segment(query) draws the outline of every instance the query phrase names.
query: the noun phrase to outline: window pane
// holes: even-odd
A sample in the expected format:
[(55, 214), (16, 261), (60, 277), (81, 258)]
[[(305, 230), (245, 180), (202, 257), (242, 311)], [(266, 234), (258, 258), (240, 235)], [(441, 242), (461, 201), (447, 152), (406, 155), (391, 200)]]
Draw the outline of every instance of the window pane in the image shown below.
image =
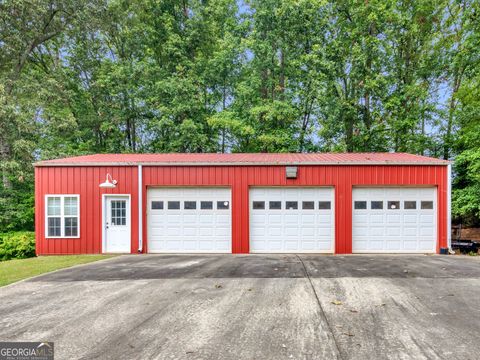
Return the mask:
[(263, 201), (253, 201), (253, 209), (259, 210), (260, 209), (265, 209), (265, 202)]
[(65, 197), (64, 200), (64, 214), (67, 215), (77, 215), (78, 213), (78, 209), (77, 198), (75, 197)]
[(331, 209), (331, 202), (329, 201), (319, 201), (319, 210), (327, 210)]
[(387, 204), (387, 208), (392, 210), (396, 210), (400, 209), (400, 201), (388, 201)]
[(188, 210), (192, 209), (196, 209), (196, 201), (185, 201), (184, 204), (184, 209), (188, 209)]
[(416, 201), (404, 201), (404, 209), (416, 209)]
[(357, 209), (366, 209), (367, 207), (367, 202), (365, 201), (355, 201), (354, 204), (354, 208)]
[(75, 218), (65, 218), (65, 236), (78, 236), (78, 218), (74, 217)]
[(61, 236), (61, 218), (59, 217), (50, 217), (52, 218), (48, 218), (48, 236)]
[(221, 210), (229, 209), (229, 202), (227, 201), (217, 201), (217, 209), (223, 209)]
[(51, 216), (52, 215), (60, 215), (61, 213), (60, 203), (61, 203), (60, 197), (48, 197), (47, 200), (47, 215)]
[(298, 209), (298, 202), (296, 201), (286, 201), (286, 209)]
[(124, 225), (126, 225), (126, 201), (124, 200), (112, 200), (111, 203), (111, 225), (119, 226)]
[(201, 209), (208, 210), (213, 209), (213, 202), (211, 201), (201, 201)]
[(151, 209), (154, 210), (159, 210), (163, 209), (163, 201), (152, 201), (151, 204)]
[(281, 209), (281, 201), (270, 201), (269, 204), (269, 209)]
[(421, 209), (433, 209), (433, 201), (421, 201)]
[(314, 209), (314, 202), (312, 201), (303, 201), (302, 204), (302, 209)]
[(178, 201), (168, 201), (168, 209), (171, 209), (175, 210), (180, 209), (180, 202)]
[(371, 201), (371, 209), (376, 209), (374, 210), (383, 209), (383, 201)]

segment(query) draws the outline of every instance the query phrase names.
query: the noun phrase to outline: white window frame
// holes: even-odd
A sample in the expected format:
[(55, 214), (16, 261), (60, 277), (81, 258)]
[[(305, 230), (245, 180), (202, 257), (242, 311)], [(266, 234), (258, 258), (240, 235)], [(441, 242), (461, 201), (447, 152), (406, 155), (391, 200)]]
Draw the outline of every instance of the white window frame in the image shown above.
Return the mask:
[[(45, 233), (45, 238), (54, 239), (71, 239), (80, 238), (80, 194), (46, 194), (45, 197)], [(75, 217), (73, 216), (64, 214), (64, 201), (66, 197), (72, 197), (77, 199), (77, 228), (77, 236), (65, 236), (65, 217)], [(48, 219), (51, 217), (60, 217), (60, 224), (61, 232), (60, 236), (48, 236)], [(48, 198), (60, 198), (60, 215), (48, 215)]]

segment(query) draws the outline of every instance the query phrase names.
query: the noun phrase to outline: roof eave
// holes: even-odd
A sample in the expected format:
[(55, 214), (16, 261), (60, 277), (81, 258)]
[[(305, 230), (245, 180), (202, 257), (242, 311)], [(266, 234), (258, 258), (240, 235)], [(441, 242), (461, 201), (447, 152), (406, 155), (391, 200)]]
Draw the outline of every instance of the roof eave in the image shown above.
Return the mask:
[(341, 161), (337, 162), (60, 162), (50, 163), (47, 161), (42, 161), (32, 164), (36, 167), (61, 167), (84, 166), (91, 166), (95, 167), (104, 166), (136, 166), (140, 165), (145, 166), (291, 166), (350, 166), (354, 165), (369, 166), (367, 165), (382, 166), (446, 166), (450, 164), (450, 161), (443, 160), (442, 162), (396, 162), (380, 161), (358, 162)]

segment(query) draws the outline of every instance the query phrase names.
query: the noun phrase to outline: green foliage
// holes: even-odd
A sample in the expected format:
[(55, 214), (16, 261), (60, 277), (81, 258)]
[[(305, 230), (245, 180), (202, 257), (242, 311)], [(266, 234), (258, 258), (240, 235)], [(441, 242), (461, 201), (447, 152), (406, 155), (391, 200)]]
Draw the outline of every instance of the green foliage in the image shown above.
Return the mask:
[(21, 231), (23, 232), (16, 232), (6, 233), (0, 234), (0, 261), (10, 260), (11, 259), (22, 259), (36, 256), (35, 255), (35, 234), (32, 232)]
[(409, 0), (400, 2), (391, 0), (249, 0), (245, 1), (229, 0), (148, 0), (140, 2), (121, 0), (37, 0), (0, 2), (0, 173), (0, 232), (33, 227), (33, 160), (92, 153), (161, 152), (303, 152), (326, 151), (404, 151), (456, 160), (453, 206), (457, 219), (471, 223), (479, 222), (478, 137), (479, 92), (480, 2), (472, 0)]

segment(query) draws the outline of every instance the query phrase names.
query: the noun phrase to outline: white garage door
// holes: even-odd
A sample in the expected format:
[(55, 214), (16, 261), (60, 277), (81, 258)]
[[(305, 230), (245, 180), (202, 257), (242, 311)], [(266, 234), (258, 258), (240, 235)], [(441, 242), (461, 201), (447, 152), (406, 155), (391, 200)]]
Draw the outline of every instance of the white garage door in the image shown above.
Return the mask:
[(334, 188), (301, 188), (278, 187), (274, 188), (250, 188), (250, 252), (285, 252), (289, 253), (302, 252), (333, 252), (334, 246)]
[(436, 188), (353, 188), (353, 252), (410, 253), (416, 252), (425, 253), (436, 251), (437, 229), (436, 211), (437, 207), (436, 200)]
[(188, 253), (204, 252), (209, 253), (231, 253), (231, 191), (227, 188), (195, 188), (152, 188), (148, 190), (148, 227), (147, 231), (148, 237), (148, 252), (155, 253), (179, 253), (183, 252)]

